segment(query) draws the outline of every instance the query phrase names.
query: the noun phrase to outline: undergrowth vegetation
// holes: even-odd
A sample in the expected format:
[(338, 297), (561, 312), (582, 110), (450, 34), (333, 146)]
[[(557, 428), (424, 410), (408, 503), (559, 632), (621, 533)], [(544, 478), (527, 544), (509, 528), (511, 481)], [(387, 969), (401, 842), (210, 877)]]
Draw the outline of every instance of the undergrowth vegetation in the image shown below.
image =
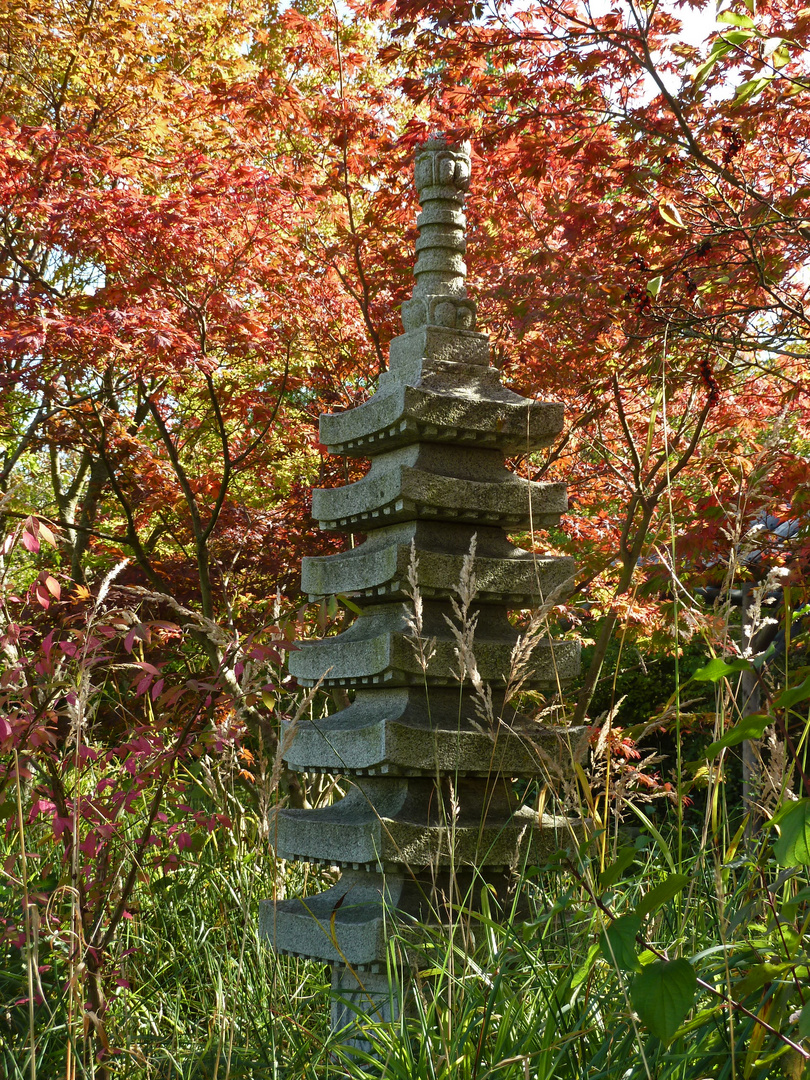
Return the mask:
[[(398, 1023), (365, 1029), (387, 1078), (423, 1078), (691, 1077), (803, 1076), (806, 1064), (808, 881), (806, 837), (775, 858), (770, 830), (747, 855), (740, 832), (678, 835), (671, 821), (641, 826), (609, 842), (604, 867), (600, 832), (578, 854), (546, 867), (525, 869), (519, 886), (532, 905), (530, 918), (512, 923), (495, 914), (459, 913), (476, 948), (459, 949), (440, 937), (421, 950), (414, 997)], [(51, 909), (30, 934), (34, 951), (36, 1072), (31, 1073), (26, 942), (6, 942), (2, 967), (2, 1058), (5, 1075), (16, 1078), (63, 1076), (70, 1057), (74, 1076), (99, 1076), (101, 1060), (116, 1078), (332, 1077), (361, 1075), (358, 1051), (346, 1051), (328, 1032), (328, 981), (321, 966), (273, 955), (256, 936), (256, 901), (280, 887), (254, 813), (247, 811), (206, 841), (199, 852), (171, 874), (138, 889), (106, 969), (109, 998), (101, 1055), (91, 1009), (70, 1010), (70, 981), (83, 978), (53, 923), (57, 889), (34, 870), (28, 883), (32, 902), (49, 900)], [(27, 829), (32, 856), (46, 853), (50, 842), (43, 829)], [(286, 869), (284, 886), (292, 891), (323, 886)], [(6, 883), (3, 908), (11, 913), (20, 896)], [(664, 979), (645, 988), (642, 978), (660, 964)], [(4, 856), (15, 855), (16, 837), (8, 837)]]
[[(47, 601), (64, 605), (61, 634), (36, 624), (36, 581), (26, 603), (31, 625), (8, 624), (3, 645), (10, 662), (3, 683), (6, 757), (0, 910), (4, 921), (0, 975), (0, 1061), (9, 1078), (314, 1078), (379, 1074), (388, 1078), (481, 1079), (805, 1077), (810, 1059), (807, 934), (810, 923), (810, 800), (804, 794), (810, 677), (803, 666), (763, 677), (746, 657), (687, 660), (667, 687), (651, 659), (643, 697), (647, 722), (621, 728), (615, 676), (612, 703), (591, 725), (589, 758), (568, 764), (563, 788), (550, 777), (524, 793), (540, 812), (551, 807), (585, 823), (559, 835), (559, 852), (544, 866), (523, 866), (515, 874), (512, 910), (460, 896), (453, 926), (440, 932), (391, 924), (390, 959), (393, 995), (403, 995), (394, 1024), (357, 1017), (371, 1054), (329, 1031), (329, 976), (319, 964), (274, 955), (257, 936), (257, 906), (260, 899), (318, 892), (333, 882), (332, 872), (276, 861), (270, 844), (278, 804), (315, 805), (339, 798), (342, 788), (322, 778), (289, 775), (283, 767), (275, 722), (341, 703), (293, 689), (284, 673), (284, 658), (301, 626), (295, 611), (242, 641), (182, 610), (178, 624), (155, 616), (166, 598), (117, 585), (111, 573), (96, 594), (63, 599), (55, 578)], [(9, 553), (52, 539), (34, 518), (18, 529)], [(740, 682), (755, 676), (761, 711), (740, 708)], [(757, 768), (741, 778), (740, 747), (755, 749)], [(211, 646), (221, 659), (216, 677), (202, 677)], [(803, 612), (784, 610), (800, 644)], [(116, 709), (129, 719), (125, 738), (110, 725)], [(173, 636), (186, 642), (167, 659), (162, 651)]]

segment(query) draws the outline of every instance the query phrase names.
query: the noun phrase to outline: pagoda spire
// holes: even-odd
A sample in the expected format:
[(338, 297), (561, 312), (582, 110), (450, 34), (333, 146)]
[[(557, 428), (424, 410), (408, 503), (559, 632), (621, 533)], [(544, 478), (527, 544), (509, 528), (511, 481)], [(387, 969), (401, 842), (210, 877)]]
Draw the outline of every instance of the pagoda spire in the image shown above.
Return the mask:
[(417, 152), (414, 172), (416, 189), (422, 210), (417, 219), (419, 234), (416, 244), (417, 261), (414, 269), (415, 285), (411, 299), (402, 305), (402, 322), (406, 332), (424, 325), (433, 325), (464, 330), (475, 330), (476, 306), (466, 296), (466, 219), (464, 211), (464, 199), (470, 183), (471, 162), (469, 144), (453, 147), (439, 135), (428, 140)]

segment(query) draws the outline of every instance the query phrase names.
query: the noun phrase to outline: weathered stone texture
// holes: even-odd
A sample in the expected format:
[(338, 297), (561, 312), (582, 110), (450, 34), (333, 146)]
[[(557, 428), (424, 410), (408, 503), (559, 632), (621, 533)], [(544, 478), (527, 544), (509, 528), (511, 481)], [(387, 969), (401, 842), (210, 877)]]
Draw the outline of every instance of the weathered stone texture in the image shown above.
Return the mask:
[[(576, 826), (520, 805), (512, 778), (542, 777), (550, 783), (584, 747), (587, 732), (530, 724), (504, 700), (505, 684), (519, 636), (507, 617), (508, 608), (533, 607), (563, 593), (575, 570), (570, 559), (538, 556), (513, 545), (506, 533), (556, 525), (568, 506), (564, 484), (527, 482), (506, 469), (503, 455), (548, 446), (564, 426), (561, 405), (526, 400), (502, 387), (498, 372), (489, 366), (489, 339), (475, 330), (476, 306), (466, 295), (464, 194), (469, 184), (470, 162), (467, 151), (433, 138), (416, 155), (415, 176), (421, 210), (413, 298), (402, 306), (404, 333), (390, 345), (390, 366), (371, 399), (349, 412), (321, 417), (321, 439), (333, 453), (372, 459), (366, 477), (344, 487), (313, 492), (313, 514), (323, 529), (367, 533), (362, 545), (334, 556), (304, 559), (303, 587), (312, 597), (350, 593), (363, 611), (344, 633), (305, 645), (291, 655), (290, 670), (301, 685), (344, 688), (356, 695), (349, 706), (322, 720), (299, 723), (285, 756), (290, 769), (343, 774), (346, 793), (335, 805), (311, 810), (280, 810), (274, 824), (277, 856), (343, 868), (340, 882), (320, 896), (263, 903), (260, 929), (277, 950), (330, 962), (335, 990), (367, 1011), (391, 1017), (384, 977), (391, 928), (450, 917), (446, 903), (473, 903), (483, 887), (506, 897), (510, 869), (538, 861), (570, 841)], [(524, 688), (553, 693), (569, 684), (579, 669), (576, 642), (541, 640), (524, 664)], [(457, 617), (451, 606), (474, 544), (475, 595), (468, 615), (477, 620), (473, 644), (477, 672), (492, 689), (491, 713), (460, 670)], [(422, 647), (413, 634), (412, 566), (415, 558), (422, 606)], [(346, 1023), (349, 1004), (333, 1006), (334, 1024)]]
[(430, 687), (429, 698), (423, 687), (357, 691), (354, 702), (347, 708), (324, 719), (298, 722), (295, 739), (285, 759), (291, 769), (355, 775), (435, 775), (535, 777), (548, 769), (551, 762), (571, 760), (581, 748), (588, 731), (584, 728), (548, 727), (529, 722), (495, 698), (494, 713), (503, 718), (493, 733), (477, 714), (470, 693), (460, 695), (457, 688)]
[(486, 394), (480, 390), (474, 393), (468, 384), (443, 390), (422, 385), (417, 387), (397, 382), (388, 390), (375, 394), (369, 401), (345, 413), (324, 416), (321, 421), (321, 436), (331, 453), (362, 457), (369, 456), (370, 450), (385, 450), (420, 442), (495, 447), (506, 453), (524, 452), (548, 445), (563, 427), (563, 406), (550, 403), (527, 402), (501, 387)]

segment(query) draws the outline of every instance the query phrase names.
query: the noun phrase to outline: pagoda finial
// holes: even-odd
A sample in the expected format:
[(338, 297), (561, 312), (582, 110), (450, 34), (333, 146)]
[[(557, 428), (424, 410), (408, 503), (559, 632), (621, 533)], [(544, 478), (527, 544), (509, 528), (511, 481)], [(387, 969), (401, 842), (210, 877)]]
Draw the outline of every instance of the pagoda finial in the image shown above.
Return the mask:
[(468, 143), (452, 144), (443, 135), (431, 137), (417, 149), (414, 170), (415, 183), (422, 211), (417, 218), (419, 234), (416, 244), (417, 260), (414, 270), (416, 281), (412, 299), (402, 304), (402, 321), (406, 332), (429, 324), (470, 331), (475, 329), (476, 306), (467, 297), (465, 285), (466, 218), (463, 211), (464, 197), (469, 187), (471, 167), (470, 147)]

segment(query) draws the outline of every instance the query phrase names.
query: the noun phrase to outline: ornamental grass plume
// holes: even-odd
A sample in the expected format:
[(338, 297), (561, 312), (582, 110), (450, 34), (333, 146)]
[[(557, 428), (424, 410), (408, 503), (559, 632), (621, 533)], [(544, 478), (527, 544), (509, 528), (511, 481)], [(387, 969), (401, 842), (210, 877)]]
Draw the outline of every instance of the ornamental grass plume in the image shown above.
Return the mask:
[(405, 638), (413, 649), (422, 672), (426, 676), (428, 666), (436, 651), (436, 637), (426, 639), (424, 635), (424, 607), (418, 581), (418, 571), (419, 561), (416, 555), (415, 541), (411, 540), (410, 557), (408, 569), (408, 588), (406, 594), (413, 604), (413, 611), (406, 613), (406, 623), (410, 632)]

